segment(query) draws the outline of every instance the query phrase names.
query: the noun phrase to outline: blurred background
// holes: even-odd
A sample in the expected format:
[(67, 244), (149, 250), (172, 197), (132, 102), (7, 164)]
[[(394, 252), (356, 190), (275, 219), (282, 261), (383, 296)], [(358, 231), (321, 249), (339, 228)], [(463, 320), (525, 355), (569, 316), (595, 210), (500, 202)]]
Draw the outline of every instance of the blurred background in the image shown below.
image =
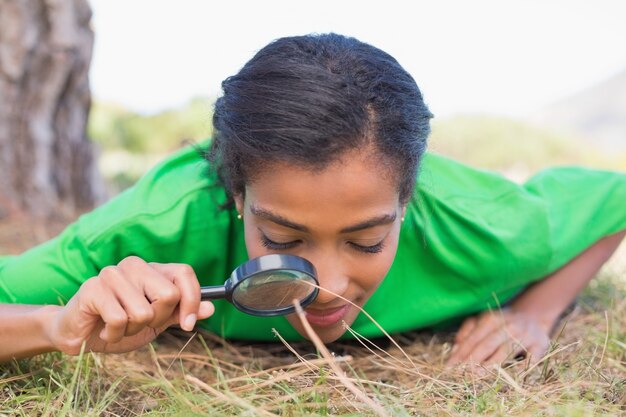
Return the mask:
[[(626, 3), (620, 0), (503, 0), (378, 1), (362, 0), (298, 2), (284, 0), (211, 2), (200, 0), (57, 0), (53, 9), (40, 0), (24, 0), (23, 5), (0, 0), (0, 70), (0, 96), (0, 161), (8, 172), (21, 172), (4, 185), (22, 184), (22, 191), (0, 193), (0, 225), (22, 212), (58, 216), (62, 206), (65, 219), (102, 202), (133, 184), (147, 169), (183, 144), (211, 137), (212, 102), (220, 93), (220, 81), (233, 74), (258, 50), (277, 37), (331, 31), (356, 37), (389, 52), (414, 76), (435, 116), (429, 148), (481, 168), (496, 170), (515, 181), (523, 181), (539, 169), (555, 165), (574, 164), (606, 169), (626, 170), (626, 29)], [(40, 111), (38, 118), (31, 115), (38, 97), (51, 89), (42, 88), (62, 62), (74, 62), (73, 75), (84, 81), (59, 83), (57, 111)], [(42, 44), (41, 56), (51, 56), (49, 62), (42, 58), (40, 76), (20, 75), (13, 64), (16, 51), (6, 49), (18, 39), (33, 50)], [(35, 32), (13, 29), (16, 10), (26, 16), (28, 7), (48, 16)], [(83, 117), (85, 121), (82, 139), (63, 139), (64, 126)], [(79, 161), (91, 161), (74, 178), (91, 178), (86, 185), (73, 178), (65, 186), (60, 170), (81, 165)], [(69, 106), (61, 101), (74, 94), (82, 99), (83, 110), (62, 116)], [(30, 193), (60, 204), (38, 213), (45, 203), (28, 201)], [(16, 115), (16, 107), (23, 118), (14, 130), (2, 128)], [(45, 165), (49, 171), (37, 174), (29, 187), (25, 178)], [(84, 189), (69, 205), (64, 203), (76, 189)], [(32, 85), (32, 90), (11, 90), (13, 85)], [(27, 145), (9, 153), (16, 140)], [(56, 133), (36, 139), (45, 128)], [(76, 58), (82, 44), (86, 51), (82, 60)], [(37, 26), (31, 16), (22, 27)], [(51, 156), (36, 153), (46, 145)], [(20, 139), (23, 131), (31, 132), (33, 138)], [(76, 144), (62, 152), (67, 141)], [(5, 80), (14, 71), (13, 84)], [(54, 196), (44, 190), (59, 189)], [(32, 51), (22, 61), (28, 64)], [(22, 80), (40, 80), (39, 84)]]
[(224, 78), (235, 73), (259, 49), (277, 37), (315, 32), (335, 32), (351, 35), (389, 52), (414, 76), (435, 116), (431, 149), (482, 167), (500, 170), (520, 182), (536, 170), (549, 165), (573, 163), (618, 169), (626, 167), (626, 24), (626, 2), (610, 0), (588, 1), (536, 1), (459, 0), (425, 1), (318, 1), (308, 3), (272, 0), (259, 2), (154, 1), (91, 0), (96, 37), (91, 75), (94, 102), (89, 125), (89, 137), (101, 146), (100, 167), (113, 192), (130, 184), (162, 154), (176, 148), (185, 138), (198, 140), (211, 135), (211, 105)]

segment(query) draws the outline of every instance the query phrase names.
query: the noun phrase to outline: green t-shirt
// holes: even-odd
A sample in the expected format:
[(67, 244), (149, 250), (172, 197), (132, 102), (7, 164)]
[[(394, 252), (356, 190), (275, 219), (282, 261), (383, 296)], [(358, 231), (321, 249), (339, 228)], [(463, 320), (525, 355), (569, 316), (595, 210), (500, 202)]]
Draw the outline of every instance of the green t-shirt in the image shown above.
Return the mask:
[[(556, 168), (544, 171), (520, 186), (497, 174), (468, 167), (430, 152), (424, 158), (415, 194), (408, 205), (396, 257), (390, 272), (364, 308), (387, 332), (395, 332), (440, 325), (507, 301), (532, 282), (556, 270), (601, 237), (626, 228), (626, 174), (576, 168)], [(187, 148), (176, 153), (150, 171), (135, 185), (97, 209), (82, 216), (57, 237), (18, 256), (0, 259), (0, 303), (53, 304), (66, 302), (86, 279), (96, 275), (104, 266), (116, 264), (128, 255), (136, 255), (147, 261), (187, 263), (194, 268), (202, 285), (221, 285), (235, 267), (247, 259), (242, 226), (234, 210), (220, 209), (227, 196), (195, 149)], [(245, 315), (223, 300), (218, 300), (215, 315), (199, 324), (203, 327), (227, 338), (254, 340), (274, 340), (273, 327), (289, 341), (300, 338), (283, 317), (263, 318)], [(378, 327), (361, 313), (352, 327), (366, 337), (381, 336)]]

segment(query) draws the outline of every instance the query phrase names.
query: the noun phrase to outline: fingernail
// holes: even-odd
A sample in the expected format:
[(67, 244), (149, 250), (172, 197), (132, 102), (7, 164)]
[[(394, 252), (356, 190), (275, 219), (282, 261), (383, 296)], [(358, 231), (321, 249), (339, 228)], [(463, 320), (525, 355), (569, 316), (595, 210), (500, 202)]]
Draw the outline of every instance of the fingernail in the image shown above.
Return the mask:
[(211, 316), (214, 312), (214, 305), (209, 301), (201, 301), (199, 309), (199, 313), (198, 313), (201, 318), (207, 318)]
[(458, 345), (456, 344), (454, 345), (453, 346), (450, 353), (453, 354), (457, 351), (458, 351)]
[(186, 318), (183, 325), (183, 329), (187, 331), (192, 331), (197, 320), (197, 315), (195, 314), (191, 314), (186, 317)]

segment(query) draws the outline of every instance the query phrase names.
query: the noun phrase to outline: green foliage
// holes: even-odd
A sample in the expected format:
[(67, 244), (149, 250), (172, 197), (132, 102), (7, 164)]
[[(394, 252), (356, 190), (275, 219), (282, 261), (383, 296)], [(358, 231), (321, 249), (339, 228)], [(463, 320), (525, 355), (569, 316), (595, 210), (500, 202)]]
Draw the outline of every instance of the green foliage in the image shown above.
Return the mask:
[(501, 117), (485, 116), (459, 116), (433, 122), (433, 130), (430, 140), (430, 149), (474, 166), (501, 171), (518, 170), (530, 173), (549, 166), (574, 164), (592, 167), (617, 169), (626, 165), (621, 165), (626, 161), (603, 154), (581, 139), (558, 133), (523, 122)]
[(116, 105), (97, 102), (92, 106), (88, 123), (88, 134), (92, 141), (98, 145), (102, 151), (99, 161), (99, 168), (106, 182), (109, 194), (113, 195), (132, 185), (149, 169), (169, 153), (190, 142), (199, 142), (211, 136), (212, 100), (205, 98), (196, 98), (181, 108), (166, 111), (152, 115), (143, 115), (135, 113)]
[(196, 98), (180, 109), (169, 110), (153, 115), (141, 115), (127, 110), (119, 106), (105, 103), (95, 103), (92, 107), (88, 124), (88, 136), (102, 148), (104, 152), (115, 150), (123, 150), (133, 153), (163, 154), (180, 147), (181, 143), (190, 140), (198, 141), (210, 136), (211, 132), (212, 101), (204, 98)]

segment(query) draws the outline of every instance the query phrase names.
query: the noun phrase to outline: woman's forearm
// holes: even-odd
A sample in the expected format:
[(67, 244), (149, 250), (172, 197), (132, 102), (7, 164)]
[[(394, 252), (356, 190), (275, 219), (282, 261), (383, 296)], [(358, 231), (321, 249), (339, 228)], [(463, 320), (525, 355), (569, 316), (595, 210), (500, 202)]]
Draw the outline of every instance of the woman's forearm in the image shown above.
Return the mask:
[(8, 362), (14, 359), (18, 359), (33, 356), (42, 353), (56, 350), (49, 339), (47, 331), (47, 327), (52, 317), (61, 307), (55, 306), (26, 305), (0, 304), (0, 363)]
[(616, 250), (626, 235), (626, 231), (622, 231), (602, 238), (559, 270), (527, 288), (512, 304), (512, 308), (535, 317), (549, 333), (561, 314), (571, 303), (577, 295), (588, 283)]

